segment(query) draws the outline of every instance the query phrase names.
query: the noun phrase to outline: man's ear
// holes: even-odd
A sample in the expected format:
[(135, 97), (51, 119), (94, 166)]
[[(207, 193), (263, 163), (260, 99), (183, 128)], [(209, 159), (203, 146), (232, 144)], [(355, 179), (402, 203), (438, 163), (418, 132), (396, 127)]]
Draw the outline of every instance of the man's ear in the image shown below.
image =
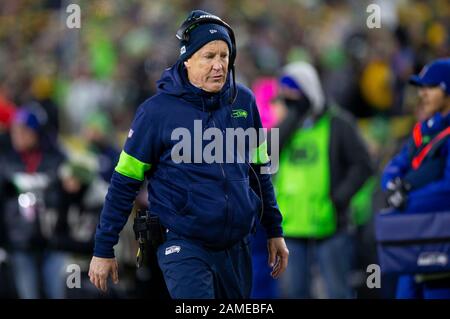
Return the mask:
[(188, 68), (189, 68), (190, 65), (189, 60), (191, 59), (189, 59), (183, 62), (185, 67)]

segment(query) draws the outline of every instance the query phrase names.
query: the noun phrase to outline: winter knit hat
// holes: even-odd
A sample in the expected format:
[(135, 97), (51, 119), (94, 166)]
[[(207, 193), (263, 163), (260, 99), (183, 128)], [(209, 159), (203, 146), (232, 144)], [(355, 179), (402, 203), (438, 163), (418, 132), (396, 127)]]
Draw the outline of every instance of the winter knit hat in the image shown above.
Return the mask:
[[(215, 40), (222, 40), (227, 43), (231, 55), (232, 49), (232, 42), (229, 34), (227, 28), (221, 25), (212, 23), (207, 23), (205, 24), (193, 24), (187, 31), (187, 39), (181, 39), (180, 44), (180, 60), (185, 61), (188, 59), (197, 51), (206, 44)], [(201, 10), (194, 10), (189, 15), (187, 19), (183, 22), (182, 26), (192, 20), (203, 16), (208, 17), (214, 16), (211, 14)]]

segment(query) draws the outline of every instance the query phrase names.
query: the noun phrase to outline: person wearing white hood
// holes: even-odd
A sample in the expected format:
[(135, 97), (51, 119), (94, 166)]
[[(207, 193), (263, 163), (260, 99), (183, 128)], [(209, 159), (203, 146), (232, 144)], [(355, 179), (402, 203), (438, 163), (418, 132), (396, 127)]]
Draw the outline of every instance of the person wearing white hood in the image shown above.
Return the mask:
[(282, 71), (279, 96), (286, 108), (287, 114), (280, 124), (280, 167), (274, 183), (279, 204), (283, 217), (283, 227), (287, 244), (290, 248), (291, 255), (290, 260), (291, 266), (282, 277), (282, 295), (286, 298), (310, 298), (310, 271), (314, 253), (317, 259), (325, 285), (328, 298), (349, 298), (354, 297), (347, 279), (351, 268), (351, 253), (352, 241), (348, 231), (349, 221), (349, 203), (351, 199), (373, 172), (370, 158), (366, 147), (351, 116), (344, 111), (327, 103), (317, 72), (313, 66), (305, 62), (296, 62), (286, 66)]

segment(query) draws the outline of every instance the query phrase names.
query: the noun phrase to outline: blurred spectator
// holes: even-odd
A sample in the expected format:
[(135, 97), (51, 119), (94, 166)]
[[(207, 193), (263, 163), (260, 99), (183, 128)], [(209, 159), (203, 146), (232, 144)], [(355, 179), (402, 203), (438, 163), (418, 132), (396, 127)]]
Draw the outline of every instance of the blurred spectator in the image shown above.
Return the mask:
[(15, 105), (10, 101), (9, 101), (0, 88), (0, 133), (5, 132), (10, 126), (14, 117), (15, 109)]
[(106, 105), (111, 104), (113, 99), (111, 83), (107, 83), (96, 80), (91, 74), (89, 68), (86, 64), (81, 64), (80, 69), (75, 78), (68, 88), (68, 91), (65, 103), (65, 112), (70, 121), (71, 126), (68, 132), (71, 133), (80, 132), (83, 124), (88, 119), (87, 117), (90, 113), (102, 111), (102, 107)]
[[(69, 262), (80, 266), (82, 272), (80, 277), (87, 280), (87, 268), (93, 248), (95, 230), (107, 190), (108, 185), (101, 177), (96, 174), (95, 166), (86, 161), (71, 159), (60, 166), (57, 192), (47, 194), (47, 209), (53, 210), (56, 218), (54, 226), (49, 237), (49, 248), (54, 254), (58, 254), (64, 261), (61, 266), (65, 265)], [(65, 297), (78, 298), (99, 297), (97, 291), (87, 282), (83, 282), (80, 289), (69, 290), (65, 289), (67, 272), (55, 272), (54, 277), (55, 284), (63, 285)]]
[[(4, 151), (10, 147), (10, 143), (8, 134), (16, 109), (15, 105), (7, 99), (6, 93), (3, 89), (0, 82), (0, 151)], [(1, 200), (1, 193), (0, 198)]]
[(113, 145), (111, 133), (113, 132), (112, 126), (106, 114), (98, 112), (89, 115), (84, 126), (83, 134), (88, 144), (88, 147), (91, 152), (96, 155), (98, 163), (99, 173), (103, 180), (108, 183), (111, 179), (115, 167), (119, 159), (120, 151)]
[[(432, 213), (450, 210), (450, 159), (449, 155), (450, 145), (450, 96), (450, 58), (435, 61), (424, 67), (419, 75), (411, 77), (412, 84), (419, 86), (419, 95), (425, 119), (417, 123), (412, 132), (412, 136), (403, 147), (399, 154), (393, 158), (384, 170), (382, 181), (383, 188), (388, 192), (387, 201), (389, 206), (397, 210), (402, 210), (406, 214), (427, 212)], [(405, 274), (399, 277), (397, 287), (397, 298), (450, 299), (450, 274), (445, 272), (440, 274), (415, 275)]]
[(277, 83), (276, 78), (268, 77), (263, 77), (257, 79), (254, 83), (252, 89), (255, 95), (256, 100), (260, 114), (263, 127), (268, 128), (274, 127), (278, 120), (274, 109), (271, 103), (275, 98), (277, 94)]
[(51, 141), (56, 142), (59, 131), (59, 112), (57, 104), (53, 101), (52, 96), (53, 91), (54, 93), (54, 79), (44, 76), (38, 76), (33, 79), (31, 84), (30, 93), (31, 98), (37, 106), (43, 110), (42, 114), (44, 125), (44, 129), (48, 134)]
[(61, 297), (60, 290), (51, 285), (51, 279), (54, 273), (52, 267), (57, 261), (57, 257), (46, 252), (46, 243), (43, 233), (45, 226), (45, 194), (51, 190), (50, 186), (56, 177), (55, 169), (62, 163), (64, 156), (53, 144), (45, 143), (42, 127), (37, 115), (26, 109), (19, 109), (15, 115), (11, 128), (11, 140), (12, 148), (0, 153), (0, 179), (3, 183), (0, 187), (3, 195), (3, 204), (1, 216), (5, 223), (5, 231), (8, 250), (11, 254), (15, 282), (19, 298), (40, 298), (40, 273), (43, 272), (45, 297), (53, 298)]
[(353, 122), (349, 116), (326, 101), (316, 70), (307, 62), (294, 62), (283, 69), (280, 81), (280, 96), (288, 109), (285, 120), (280, 123), (280, 145), (281, 149), (280, 166), (275, 182), (277, 197), (283, 216), (283, 229), (290, 252), (290, 265), (282, 279), (282, 292), (285, 298), (310, 298), (310, 275), (313, 258), (317, 258), (324, 281), (328, 298), (350, 298), (354, 296), (350, 288), (350, 275), (353, 243), (349, 231), (350, 220), (349, 205), (352, 198), (372, 172), (368, 151)]

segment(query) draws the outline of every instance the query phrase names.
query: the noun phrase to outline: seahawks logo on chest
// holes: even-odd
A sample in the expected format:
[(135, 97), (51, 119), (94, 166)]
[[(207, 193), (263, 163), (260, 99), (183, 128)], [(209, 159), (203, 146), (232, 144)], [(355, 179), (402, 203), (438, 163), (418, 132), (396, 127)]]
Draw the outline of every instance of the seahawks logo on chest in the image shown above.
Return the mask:
[(231, 116), (234, 118), (247, 118), (247, 117), (248, 114), (246, 110), (242, 109), (233, 109), (232, 112)]

